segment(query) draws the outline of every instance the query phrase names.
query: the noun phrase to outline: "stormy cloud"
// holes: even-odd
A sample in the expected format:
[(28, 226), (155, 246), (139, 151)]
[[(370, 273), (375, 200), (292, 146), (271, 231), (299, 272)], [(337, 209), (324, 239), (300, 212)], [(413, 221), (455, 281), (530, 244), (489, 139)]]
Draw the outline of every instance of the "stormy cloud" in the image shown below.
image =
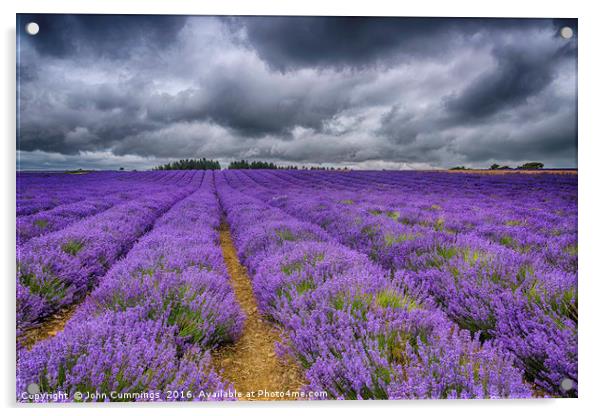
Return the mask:
[[(516, 164), (531, 160), (543, 161), (549, 167), (576, 167), (576, 81), (577, 40), (559, 37), (559, 28), (569, 24), (577, 34), (577, 20), (527, 19), (360, 18), (64, 15), (18, 15), (18, 50), (19, 112), (18, 135), (19, 165), (22, 169), (148, 167), (167, 160), (186, 157), (209, 157), (225, 162), (240, 158), (268, 160), (281, 163), (318, 164), (364, 168), (433, 168), (457, 165), (486, 166), (491, 163)], [(39, 35), (27, 36), (23, 27), (32, 20), (40, 25)]]

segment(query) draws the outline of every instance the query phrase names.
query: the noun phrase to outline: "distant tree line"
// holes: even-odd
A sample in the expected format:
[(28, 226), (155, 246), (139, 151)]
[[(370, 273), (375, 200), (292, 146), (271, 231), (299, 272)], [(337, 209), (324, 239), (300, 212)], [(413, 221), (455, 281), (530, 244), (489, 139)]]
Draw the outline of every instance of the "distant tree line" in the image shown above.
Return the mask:
[(336, 167), (338, 168), (332, 167), (310, 166), (311, 167), (302, 166), (301, 169), (306, 170), (314, 170), (333, 171), (346, 171), (351, 170), (350, 168), (346, 167)]
[(497, 164), (492, 164), (489, 169), (492, 170), (506, 170), (513, 169), (507, 165), (501, 166)]
[[(243, 160), (234, 161), (229, 164), (228, 169), (269, 169), (292, 170), (319, 170), (328, 171), (341, 170), (346, 171), (350, 169), (346, 167), (340, 168), (331, 167), (313, 166), (278, 165), (273, 162), (261, 161), (249, 161), (242, 159)], [(220, 170), (221, 168), (219, 161), (202, 158), (200, 159), (184, 159), (157, 166), (152, 170)], [(490, 166), (489, 170), (534, 170), (543, 169), (544, 164), (540, 162), (528, 162), (515, 168), (506, 165), (502, 166), (495, 163)], [(473, 170), (462, 165), (450, 168), (450, 170)]]
[(183, 159), (176, 161), (170, 162), (166, 164), (155, 167), (153, 170), (221, 170), (220, 162), (203, 158), (201, 159)]
[[(250, 161), (242, 159), (229, 163), (228, 169), (268, 169), (291, 170), (322, 170), (326, 171), (333, 170), (345, 171), (350, 170), (348, 167), (340, 168), (316, 166), (282, 165), (278, 165), (273, 162), (261, 161)], [(200, 159), (185, 159), (174, 161), (154, 167), (153, 170), (220, 170), (221, 168), (219, 161), (204, 158)], [(124, 171), (124, 168), (119, 169)]]
[(542, 169), (544, 166), (544, 164), (540, 162), (529, 162), (517, 167), (517, 169), (524, 170), (535, 170)]
[[(516, 168), (518, 170), (536, 170), (544, 168), (544, 164), (540, 162), (528, 162), (522, 165), (521, 165)], [(505, 165), (501, 166), (497, 164), (493, 164), (490, 166), (490, 170), (508, 170), (513, 169), (510, 167)]]
[(322, 166), (308, 166), (286, 165), (278, 165), (272, 162), (260, 161), (249, 161), (242, 159), (244, 160), (234, 161), (229, 164), (228, 169), (268, 169), (291, 170), (348, 170), (348, 168), (320, 167)]
[(239, 161), (234, 161), (229, 164), (228, 169), (292, 169), (295, 167), (281, 167), (272, 162), (258, 161), (248, 161), (243, 159)]
[[(511, 168), (511, 167), (506, 165), (502, 166), (494, 163), (490, 166), (489, 170), (514, 170), (512, 169), (521, 170), (538, 170), (543, 168), (544, 164), (540, 162), (528, 162), (515, 168)], [(471, 168), (467, 168), (464, 166), (456, 166), (449, 169), (451, 170), (472, 170)]]

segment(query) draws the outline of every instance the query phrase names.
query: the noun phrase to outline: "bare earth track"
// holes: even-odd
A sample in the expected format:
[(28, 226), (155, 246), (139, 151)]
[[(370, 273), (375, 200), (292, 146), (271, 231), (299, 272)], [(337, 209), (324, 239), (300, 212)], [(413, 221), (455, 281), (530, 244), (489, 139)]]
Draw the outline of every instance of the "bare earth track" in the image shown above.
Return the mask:
[[(242, 400), (295, 400), (295, 395), (306, 382), (300, 369), (292, 362), (282, 361), (275, 353), (275, 343), (281, 340), (281, 332), (273, 325), (263, 319), (257, 309), (257, 305), (250, 280), (244, 267), (240, 263), (232, 241), (228, 226), (224, 222), (220, 229), (220, 240), (225, 261), (236, 297), (247, 317), (242, 336), (236, 343), (221, 347), (212, 353), (214, 366), (218, 371), (222, 370), (225, 379), (232, 382), (237, 391), (242, 394)], [(36, 326), (28, 329), (19, 337), (18, 342), (23, 346), (29, 349), (42, 340), (55, 336), (61, 331), (79, 306), (79, 302), (59, 311)], [(271, 397), (265, 394), (259, 396), (259, 391), (284, 393), (283, 397)]]
[(37, 326), (25, 330), (18, 340), (21, 345), (29, 349), (38, 342), (50, 337), (55, 336), (58, 332), (62, 331), (69, 320), (79, 305), (79, 302), (62, 309), (43, 321)]
[[(305, 384), (300, 370), (293, 362), (283, 362), (275, 353), (274, 347), (276, 342), (281, 341), (281, 334), (273, 325), (263, 319), (257, 309), (257, 305), (250, 280), (244, 267), (240, 263), (227, 224), (223, 221), (220, 231), (220, 240), (223, 254), (231, 280), (231, 284), (243, 311), (247, 317), (242, 336), (236, 343), (222, 347), (213, 352), (213, 362), (216, 370), (223, 370), (223, 376), (232, 383), (237, 391), (243, 395), (242, 400), (295, 400), (294, 394)], [(284, 397), (258, 397), (258, 391), (277, 392), (285, 392)], [(247, 397), (253, 392), (256, 397)], [(291, 393), (290, 397), (286, 395), (287, 391)]]

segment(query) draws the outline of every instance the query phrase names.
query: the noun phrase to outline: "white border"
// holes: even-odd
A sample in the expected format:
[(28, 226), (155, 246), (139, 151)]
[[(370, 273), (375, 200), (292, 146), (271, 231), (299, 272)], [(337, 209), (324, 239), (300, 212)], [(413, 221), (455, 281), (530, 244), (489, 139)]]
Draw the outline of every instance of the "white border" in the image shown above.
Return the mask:
[(581, 314), (579, 334), (579, 399), (532, 401), (459, 401), (307, 403), (299, 404), (288, 403), (209, 405), (178, 405), (167, 409), (165, 405), (144, 405), (144, 414), (163, 415), (167, 413), (222, 414), (243, 413), (252, 414), (295, 414), (344, 412), (351, 415), (378, 412), (384, 415), (408, 412), (419, 414), (502, 415), (529, 411), (549, 415), (586, 414), (600, 406), (599, 399), (602, 386), (598, 378), (601, 373), (599, 350), (601, 338), (599, 318), (602, 292), (599, 260), (601, 247), (597, 240), (602, 234), (600, 223), (602, 205), (600, 175), (602, 132), (600, 126), (600, 76), (602, 72), (599, 42), (602, 38), (602, 16), (592, 2), (560, 1), (530, 2), (523, 0), (509, 0), (494, 2), (464, 0), (444, 1), (423, 0), (415, 2), (373, 0), (354, 3), (348, 0), (298, 0), (294, 1), (244, 0), (222, 0), (215, 2), (202, 2), (186, 0), (52, 0), (22, 0), (1, 3), (2, 37), (2, 100), (1, 125), (4, 132), (1, 151), (3, 159), (1, 172), (2, 178), (2, 249), (4, 312), (2, 316), (3, 338), (2, 346), (3, 370), (0, 379), (0, 392), (3, 407), (8, 407), (8, 413), (61, 415), (100, 414), (131, 414), (142, 409), (134, 405), (51, 407), (40, 408), (15, 405), (14, 334), (14, 276), (15, 145), (15, 13), (137, 13), (160, 14), (266, 14), (444, 16), (533, 17), (579, 17), (579, 182), (580, 310)]

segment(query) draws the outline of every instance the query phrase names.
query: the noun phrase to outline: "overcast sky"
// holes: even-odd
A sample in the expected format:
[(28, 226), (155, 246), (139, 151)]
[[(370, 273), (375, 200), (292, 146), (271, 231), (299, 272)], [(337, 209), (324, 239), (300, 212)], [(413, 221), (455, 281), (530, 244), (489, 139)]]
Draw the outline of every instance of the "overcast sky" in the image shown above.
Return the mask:
[[(299, 164), (319, 164), (365, 168), (445, 168), (457, 165), (486, 167), (493, 163), (514, 165), (527, 161), (542, 161), (548, 167), (576, 167), (577, 133), (577, 20), (527, 19), (446, 19), (378, 18), (19, 15), (19, 89), (18, 160), (20, 169), (103, 168), (147, 168), (171, 159), (202, 157), (217, 159), (223, 163), (240, 158)], [(39, 23), (40, 33), (29, 37), (23, 29), (30, 20)], [(569, 25), (576, 34), (570, 41), (559, 36), (559, 28)]]

